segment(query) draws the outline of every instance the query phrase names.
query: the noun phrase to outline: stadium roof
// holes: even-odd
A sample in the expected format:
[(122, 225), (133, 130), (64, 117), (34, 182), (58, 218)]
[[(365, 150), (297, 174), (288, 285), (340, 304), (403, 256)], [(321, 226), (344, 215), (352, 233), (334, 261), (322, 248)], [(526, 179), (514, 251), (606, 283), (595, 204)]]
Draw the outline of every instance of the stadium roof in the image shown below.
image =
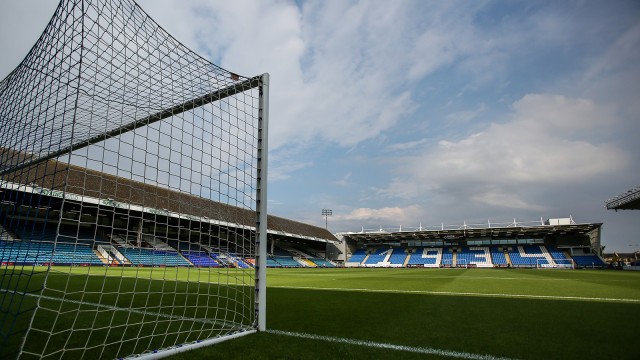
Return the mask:
[(608, 210), (640, 210), (640, 185), (624, 193), (614, 197), (606, 201), (605, 205)]
[[(255, 211), (222, 203), (158, 186), (151, 185), (53, 160), (49, 160), (15, 172), (9, 172), (3, 176), (2, 188), (39, 193), (44, 195), (62, 197), (62, 191), (69, 168), (65, 198), (82, 201), (98, 201), (102, 204), (110, 204), (115, 207), (135, 209), (145, 212), (189, 219), (245, 228), (254, 228), (257, 220)], [(320, 241), (338, 241), (327, 229), (275, 216), (268, 215), (268, 235)]]
[(358, 242), (376, 242), (428, 241), (441, 240), (454, 242), (459, 240), (489, 238), (535, 238), (550, 235), (586, 235), (601, 228), (602, 223), (579, 224), (572, 222), (568, 224), (546, 224), (542, 222), (533, 223), (519, 223), (515, 222), (508, 224), (487, 224), (470, 226), (465, 224), (455, 227), (435, 229), (413, 229), (389, 231), (381, 229), (377, 231), (346, 232), (337, 234)]

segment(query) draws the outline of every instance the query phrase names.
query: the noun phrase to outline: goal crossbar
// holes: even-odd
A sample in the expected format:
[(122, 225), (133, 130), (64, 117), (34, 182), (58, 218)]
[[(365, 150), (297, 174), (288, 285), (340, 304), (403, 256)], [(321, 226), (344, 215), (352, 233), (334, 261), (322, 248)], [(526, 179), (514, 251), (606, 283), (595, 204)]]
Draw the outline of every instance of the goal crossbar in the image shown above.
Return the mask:
[(573, 259), (551, 259), (550, 263), (547, 258), (543, 259), (538, 258), (536, 261), (536, 269), (575, 269), (575, 264)]
[(204, 95), (150, 115), (107, 132), (86, 140), (40, 157), (35, 158), (15, 166), (8, 166), (0, 171), (0, 176), (29, 167), (48, 160), (54, 159), (66, 154), (123, 134), (134, 130), (139, 127), (146, 126), (173, 116), (192, 110), (206, 104), (214, 102), (260, 86), (262, 82), (263, 75), (259, 75)]

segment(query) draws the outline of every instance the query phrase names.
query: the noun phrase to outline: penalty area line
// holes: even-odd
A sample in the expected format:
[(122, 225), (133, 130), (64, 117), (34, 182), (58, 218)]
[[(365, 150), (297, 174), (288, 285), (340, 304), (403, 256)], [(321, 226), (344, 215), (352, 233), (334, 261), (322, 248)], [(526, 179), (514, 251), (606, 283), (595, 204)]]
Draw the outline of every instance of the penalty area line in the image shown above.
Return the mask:
[(428, 347), (418, 347), (369, 341), (320, 335), (279, 330), (266, 330), (265, 332), (270, 334), (286, 336), (337, 343), (360, 346), (371, 348), (401, 351), (429, 355), (434, 355), (464, 359), (477, 360), (511, 360), (510, 358), (498, 357), (491, 355), (487, 355), (448, 350), (437, 349)]

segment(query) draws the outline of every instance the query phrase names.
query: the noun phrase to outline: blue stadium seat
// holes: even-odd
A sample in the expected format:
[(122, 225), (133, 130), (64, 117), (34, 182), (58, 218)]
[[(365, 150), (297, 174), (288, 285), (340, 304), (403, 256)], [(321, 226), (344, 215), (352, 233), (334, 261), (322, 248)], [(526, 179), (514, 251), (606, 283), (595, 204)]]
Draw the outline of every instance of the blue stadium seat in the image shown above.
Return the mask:
[(606, 267), (606, 263), (603, 262), (601, 258), (596, 255), (592, 254), (590, 255), (574, 255), (572, 256), (577, 266), (586, 267)]
[(497, 247), (496, 248), (495, 246), (490, 248), (492, 261), (494, 265), (503, 266), (509, 265), (508, 264), (504, 252)]
[(10, 242), (0, 241), (0, 262), (34, 265), (52, 264), (55, 265), (104, 265), (100, 259), (93, 251), (92, 247), (82, 244), (78, 245), (74, 244), (54, 244), (49, 242), (29, 241), (12, 241)]
[(203, 267), (220, 267), (220, 264), (212, 258), (205, 252), (197, 251), (182, 251), (182, 253), (194, 266)]
[(440, 263), (439, 259), (440, 259), (442, 255), (442, 249), (434, 249), (418, 247), (411, 255), (407, 263), (408, 266), (416, 266), (435, 267), (439, 267)]
[(346, 262), (351, 262), (360, 263), (365, 259), (366, 255), (366, 251), (363, 249), (357, 249), (352, 255)]
[(332, 263), (324, 259), (320, 258), (309, 258), (309, 260), (316, 264), (319, 267), (334, 267), (336, 266)]
[(375, 265), (381, 263), (383, 263), (385, 259), (389, 254), (390, 249), (388, 248), (383, 247), (383, 248), (376, 249), (373, 253), (371, 253), (365, 262), (365, 265)]
[(546, 259), (540, 246), (526, 245), (524, 246), (514, 246), (510, 252), (509, 250), (509, 256), (511, 260), (512, 265), (518, 267), (535, 267), (539, 265), (544, 265), (549, 264), (548, 260)]
[(479, 267), (493, 267), (490, 251), (488, 247), (462, 247), (456, 254), (457, 261), (456, 262), (457, 266), (472, 265)]
[(389, 259), (389, 264), (403, 265), (407, 257), (406, 250), (405, 248), (395, 248), (392, 253)]
[(302, 265), (295, 260), (290, 256), (271, 256), (272, 259), (281, 265), (281, 267), (302, 267)]
[(282, 265), (276, 261), (270, 256), (268, 256), (266, 265), (267, 267), (278, 268), (282, 267)]
[(184, 259), (179, 253), (175, 251), (157, 250), (141, 248), (120, 248), (119, 250), (133, 265), (154, 266), (191, 266), (191, 263)]
[(453, 253), (452, 253), (450, 248), (443, 248), (441, 265), (444, 266), (452, 266), (453, 264)]

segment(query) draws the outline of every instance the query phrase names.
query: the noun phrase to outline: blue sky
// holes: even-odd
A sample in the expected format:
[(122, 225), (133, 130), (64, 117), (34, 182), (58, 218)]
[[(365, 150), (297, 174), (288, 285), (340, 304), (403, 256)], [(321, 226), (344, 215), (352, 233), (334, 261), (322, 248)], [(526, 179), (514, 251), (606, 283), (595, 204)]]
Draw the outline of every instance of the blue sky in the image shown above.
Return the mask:
[[(355, 231), (366, 228), (472, 223), (523, 221), (572, 216), (576, 222), (604, 222), (603, 241), (608, 250), (623, 251), (640, 250), (640, 212), (614, 212), (603, 209), (605, 200), (640, 184), (640, 4), (636, 1), (264, 1), (144, 1), (139, 3), (160, 25), (189, 47), (223, 67), (246, 76), (271, 73), (269, 210), (272, 214), (323, 226), (322, 208), (334, 210), (328, 224), (332, 231)], [(1, 78), (21, 61), (46, 25), (56, 3), (32, 0), (0, 3)]]

